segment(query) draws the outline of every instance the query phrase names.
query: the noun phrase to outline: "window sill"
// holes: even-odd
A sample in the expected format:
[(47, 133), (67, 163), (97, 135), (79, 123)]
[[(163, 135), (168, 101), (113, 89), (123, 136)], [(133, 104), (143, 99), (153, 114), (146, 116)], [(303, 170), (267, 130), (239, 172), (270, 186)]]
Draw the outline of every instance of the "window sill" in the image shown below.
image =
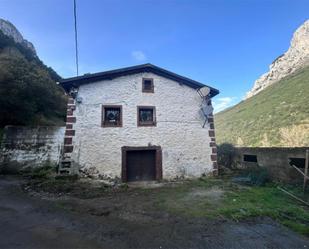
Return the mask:
[(119, 127), (117, 128), (122, 127), (122, 124), (117, 125), (107, 124), (102, 124), (101, 127), (106, 128), (114, 128), (112, 127), (116, 128)]
[(154, 90), (143, 90), (142, 93), (154, 93)]
[(156, 125), (156, 123), (138, 123), (138, 127), (155, 127)]

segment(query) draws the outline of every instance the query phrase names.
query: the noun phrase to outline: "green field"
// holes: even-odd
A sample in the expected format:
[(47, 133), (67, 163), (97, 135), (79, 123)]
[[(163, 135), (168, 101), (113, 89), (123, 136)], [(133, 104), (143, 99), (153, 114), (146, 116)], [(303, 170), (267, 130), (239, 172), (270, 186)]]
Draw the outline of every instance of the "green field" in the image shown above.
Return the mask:
[(238, 104), (215, 115), (215, 121), (217, 134), (216, 135), (218, 144), (227, 143), (240, 146), (309, 146), (309, 67), (298, 71), (274, 84), (268, 87), (264, 90), (256, 95), (248, 99), (243, 101)]

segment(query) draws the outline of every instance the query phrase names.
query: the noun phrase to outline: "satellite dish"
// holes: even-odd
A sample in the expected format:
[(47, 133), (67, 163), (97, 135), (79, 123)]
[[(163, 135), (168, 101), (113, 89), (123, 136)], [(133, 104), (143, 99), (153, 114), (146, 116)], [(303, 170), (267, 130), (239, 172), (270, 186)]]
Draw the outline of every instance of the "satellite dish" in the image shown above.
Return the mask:
[(204, 128), (206, 123), (207, 123), (208, 117), (210, 114), (211, 116), (213, 112), (213, 108), (211, 104), (211, 96), (209, 95), (210, 93), (210, 88), (206, 86), (203, 87), (198, 89), (197, 92), (201, 98), (202, 100), (201, 107), (201, 111), (205, 117), (205, 119), (204, 123), (202, 127)]
[(210, 92), (210, 88), (206, 86), (201, 88), (200, 87), (199, 92), (200, 92), (202, 96), (207, 96)]
[(203, 105), (202, 108), (202, 110), (205, 116), (208, 116), (212, 114), (213, 113), (213, 109), (212, 105)]

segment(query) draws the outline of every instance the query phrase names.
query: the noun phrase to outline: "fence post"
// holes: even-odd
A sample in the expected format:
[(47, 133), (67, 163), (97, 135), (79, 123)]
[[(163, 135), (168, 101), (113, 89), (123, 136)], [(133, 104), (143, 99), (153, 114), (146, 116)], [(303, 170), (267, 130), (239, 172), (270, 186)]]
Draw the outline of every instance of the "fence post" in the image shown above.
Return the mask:
[(303, 190), (305, 193), (306, 189), (306, 185), (308, 173), (309, 156), (309, 151), (307, 148), (306, 153), (305, 166), (304, 173), (304, 177)]

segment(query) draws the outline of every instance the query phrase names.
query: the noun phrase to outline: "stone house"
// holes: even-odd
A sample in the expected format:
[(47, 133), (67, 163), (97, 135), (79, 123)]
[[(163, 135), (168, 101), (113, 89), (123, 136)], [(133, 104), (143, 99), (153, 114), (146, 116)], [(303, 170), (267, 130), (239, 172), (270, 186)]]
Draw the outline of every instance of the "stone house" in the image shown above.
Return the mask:
[(68, 103), (66, 128), (62, 163), (59, 170), (64, 173), (71, 173), (77, 170), (86, 174), (108, 179), (120, 178), (124, 181), (155, 180), (197, 177), (217, 172), (217, 161), (214, 126), (212, 113), (206, 117), (201, 110), (202, 99), (198, 92), (201, 87), (208, 88), (208, 102), (211, 106), (211, 98), (218, 94), (218, 90), (195, 81), (150, 64), (145, 64), (136, 66), (70, 78), (62, 80), (60, 84), (70, 96)]

